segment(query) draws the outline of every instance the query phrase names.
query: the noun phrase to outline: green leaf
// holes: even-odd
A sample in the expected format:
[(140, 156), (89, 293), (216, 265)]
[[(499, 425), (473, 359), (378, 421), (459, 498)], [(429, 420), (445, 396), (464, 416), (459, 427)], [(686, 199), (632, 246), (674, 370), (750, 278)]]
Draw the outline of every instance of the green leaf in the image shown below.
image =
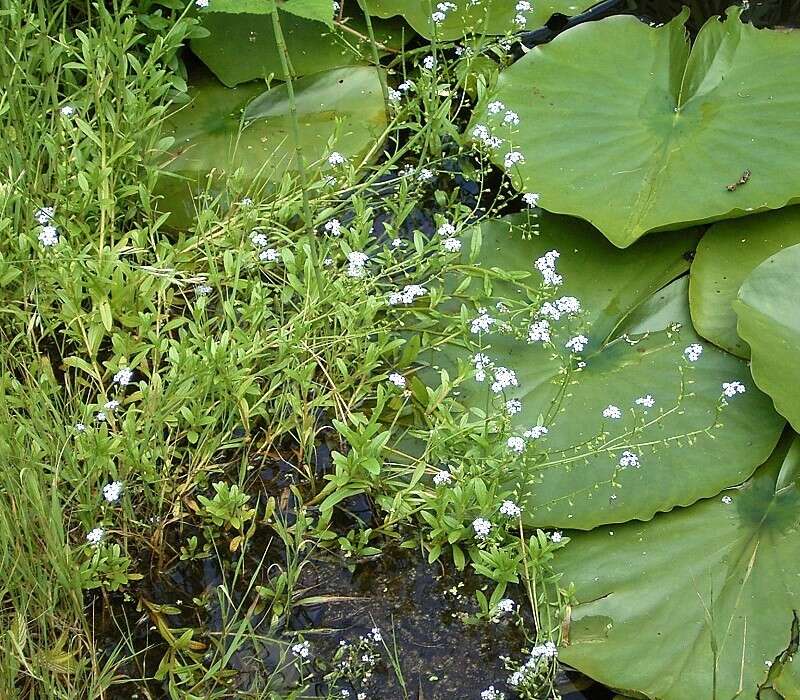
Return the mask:
[[(278, 8), (288, 13), (311, 20), (324, 23), (332, 28), (334, 8), (333, 2), (326, 0), (277, 0)], [(226, 13), (230, 14), (241, 13), (268, 15), (272, 13), (276, 5), (276, 0), (212, 0), (202, 14), (204, 15), (211, 14)]]
[(750, 345), (752, 353), (751, 371), (756, 384), (772, 397), (777, 411), (788, 419), (796, 430), (800, 430), (800, 365), (796, 359), (800, 345), (800, 298), (797, 291), (800, 278), (800, 245), (794, 245), (772, 256), (758, 266), (745, 281), (739, 291), (738, 300), (733, 303), (738, 319), (738, 334)]
[[(521, 30), (532, 30), (541, 28), (554, 13), (573, 15), (583, 11), (595, 3), (590, 0), (538, 0), (531, 2), (532, 12), (518, 13), (514, 0), (482, 0), (479, 4), (468, 0), (452, 0), (455, 8), (446, 12), (444, 21), (439, 24), (434, 23), (432, 17), (438, 3), (430, 0), (358, 0), (372, 15), (384, 18), (400, 15), (420, 34), (429, 39), (435, 37), (441, 41), (458, 39), (469, 34), (480, 34), (498, 35)], [(515, 23), (515, 17), (521, 13), (528, 21), (523, 25)]]
[[(284, 84), (264, 92), (263, 85), (250, 84), (231, 89), (225, 88), (209, 75), (197, 78), (190, 90), (191, 103), (171, 115), (166, 126), (175, 143), (164, 169), (174, 177), (161, 176), (158, 193), (164, 196), (163, 209), (173, 213), (169, 223), (175, 227), (192, 221), (194, 215), (193, 195), (204, 190), (207, 178), (213, 173), (211, 194), (222, 191), (225, 177), (237, 171), (244, 182), (280, 182), (286, 174), (296, 171), (295, 146), (292, 133), (287, 90)], [(308, 177), (329, 166), (325, 159), (333, 148), (357, 163), (383, 134), (387, 122), (378, 69), (364, 67), (354, 67), (329, 71), (295, 81), (295, 96), (302, 149)]]
[[(682, 228), (689, 224), (735, 217), (800, 201), (800, 131), (794, 127), (800, 107), (800, 74), (797, 70), (800, 32), (763, 30), (741, 23), (734, 8), (724, 22), (712, 18), (703, 26), (690, 53), (684, 30), (685, 12), (664, 26), (654, 28), (631, 16), (618, 16), (580, 25), (561, 34), (552, 42), (535, 48), (499, 76), (497, 88), (474, 119), (507, 141), (490, 155), (500, 165), (511, 150), (522, 152), (526, 161), (512, 167), (511, 177), (517, 189), (541, 193), (541, 206), (550, 211), (576, 215), (593, 223), (616, 245), (624, 248), (649, 231)], [(520, 126), (503, 125), (504, 110), (489, 115), (487, 103), (498, 100), (519, 115)]]
[(333, 20), (334, 6), (332, 0), (284, 0), (278, 4), (280, 9), (297, 16), (307, 19), (325, 23), (331, 28), (333, 27)]
[[(583, 221), (550, 215), (540, 216), (538, 234), (530, 237), (527, 214), (483, 224), (479, 266), (468, 268), (475, 279), (467, 295), (476, 307), (487, 307), (498, 320), (490, 333), (481, 335), (481, 348), (447, 348), (450, 361), (483, 351), (496, 365), (515, 370), (519, 385), (493, 395), (487, 385), (470, 379), (459, 388), (461, 400), (468, 406), (483, 409), (489, 404), (497, 415), (506, 399), (521, 399), (522, 411), (511, 417), (511, 435), (520, 436), (543, 416), (549, 434), (538, 440), (529, 440), (524, 454), (509, 457), (513, 487), (527, 526), (589, 529), (604, 523), (651, 518), (655, 513), (694, 502), (747, 479), (772, 450), (784, 425), (767, 398), (748, 380), (747, 363), (710, 345), (694, 364), (684, 357), (684, 348), (700, 341), (688, 321), (687, 278), (660, 289), (688, 267), (686, 253), (696, 243), (696, 233), (683, 231), (641, 241), (627, 251), (619, 251)], [(583, 315), (551, 322), (552, 346), (526, 342), (528, 324), (539, 317), (541, 304), (554, 296), (575, 296), (582, 303)], [(543, 296), (542, 277), (531, 263), (553, 248), (562, 251), (556, 267), (564, 282), (553, 295)], [(748, 390), (720, 409), (723, 382), (742, 381)], [(578, 358), (565, 349), (566, 341), (580, 333), (588, 337), (588, 345)], [(621, 469), (619, 461), (624, 450), (638, 454), (641, 467)], [(617, 406), (623, 415), (619, 420), (603, 418), (603, 410), (610, 405)], [(656, 400), (652, 408), (636, 404), (636, 399), (650, 395)], [(513, 319), (514, 334), (494, 330)], [(493, 295), (483, 293), (483, 276), (491, 280)], [(500, 300), (511, 310), (506, 314), (493, 311)]]
[(693, 323), (699, 334), (719, 346), (741, 357), (748, 358), (750, 354), (749, 346), (739, 337), (736, 328), (737, 319), (733, 307), (739, 288), (749, 274), (763, 261), (785, 247), (800, 244), (800, 207), (791, 207), (742, 219), (718, 223), (710, 227), (699, 244), (691, 269), (689, 298)]
[[(800, 538), (797, 531), (800, 496), (796, 482), (776, 490), (776, 478), (794, 435), (786, 435), (764, 466), (746, 483), (723, 494), (733, 502), (726, 504), (720, 496), (658, 516), (649, 522), (601, 528), (589, 533), (574, 533), (568, 546), (559, 551), (554, 564), (565, 582), (574, 582), (578, 604), (571, 608), (565, 638), (559, 659), (607, 685), (661, 700), (755, 698), (774, 661), (790, 646), (795, 610), (800, 609), (800, 579), (795, 568), (800, 554)], [(711, 646), (717, 649), (716, 661)]]
[[(284, 77), (283, 70), (273, 31), (272, 19), (268, 14), (228, 13), (201, 14), (202, 25), (211, 32), (209, 36), (192, 40), (190, 44), (192, 50), (223, 83), (231, 87), (243, 82), (273, 76), (281, 81)], [(348, 65), (371, 63), (372, 57), (363, 14), (353, 5), (354, 15), (336, 23), (332, 31), (327, 31), (317, 22), (293, 15), (282, 15), (282, 27), (292, 68), (296, 76), (308, 75)], [(395, 50), (400, 49), (415, 33), (398, 20), (377, 20), (372, 24), (376, 41)]]

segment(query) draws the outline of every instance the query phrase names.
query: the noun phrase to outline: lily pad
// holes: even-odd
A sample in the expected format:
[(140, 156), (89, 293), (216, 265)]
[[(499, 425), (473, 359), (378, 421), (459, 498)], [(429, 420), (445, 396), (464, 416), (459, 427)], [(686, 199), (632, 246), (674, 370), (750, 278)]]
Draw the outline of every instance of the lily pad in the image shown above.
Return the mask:
[(217, 13), (228, 13), (271, 14), (276, 7), (284, 12), (333, 26), (334, 4), (328, 0), (215, 0), (203, 11), (208, 14)]
[[(170, 224), (179, 225), (192, 220), (194, 212), (193, 198), (198, 191), (205, 191), (208, 177), (213, 174), (212, 194), (220, 190), (224, 177), (238, 171), (244, 181), (279, 182), (286, 173), (296, 169), (295, 150), (287, 90), (284, 83), (265, 92), (262, 85), (252, 84), (231, 89), (221, 85), (208, 75), (196, 78), (189, 91), (191, 103), (172, 115), (167, 122), (167, 133), (176, 139), (165, 170), (177, 177), (162, 176), (159, 189), (164, 198), (162, 208), (173, 213)], [(294, 84), (302, 150), (307, 168), (317, 168), (331, 150), (330, 141), (334, 140), (334, 149), (357, 163), (384, 133), (387, 121), (378, 70), (367, 67), (352, 67), (333, 70), (299, 79)]]
[(748, 481), (709, 500), (656, 517), (648, 523), (634, 522), (575, 535), (554, 562), (566, 581), (574, 581), (577, 604), (570, 612), (560, 659), (608, 685), (659, 700), (684, 700), (691, 698), (754, 700), (770, 669), (791, 645), (794, 613), (800, 606), (800, 495), (796, 478), (800, 460), (800, 442), (796, 436), (787, 434), (764, 465)]
[(751, 371), (756, 384), (772, 397), (777, 411), (786, 417), (796, 430), (800, 430), (800, 365), (797, 360), (800, 346), (800, 293), (797, 288), (800, 277), (800, 245), (794, 245), (772, 256), (759, 265), (744, 282), (733, 305), (738, 318), (738, 334), (750, 345), (752, 353)]
[[(800, 201), (800, 131), (795, 127), (800, 109), (800, 73), (796, 69), (800, 49), (800, 31), (760, 30), (741, 22), (734, 8), (724, 22), (712, 18), (702, 27), (690, 52), (684, 26), (686, 11), (664, 26), (652, 27), (631, 16), (618, 16), (576, 26), (544, 46), (538, 46), (500, 75), (495, 93), (490, 94), (475, 119), (505, 143), (491, 150), (492, 160), (508, 168), (517, 189), (541, 193), (541, 205), (550, 211), (575, 215), (594, 223), (617, 247), (628, 246), (647, 232), (736, 217)], [(519, 151), (525, 160), (511, 162), (506, 154)], [(518, 114), (519, 124), (506, 115), (506, 109)]]
[[(280, 80), (284, 79), (282, 64), (275, 40), (271, 15), (266, 14), (212, 12), (201, 14), (202, 26), (211, 32), (209, 36), (192, 40), (189, 47), (224, 84), (231, 86), (248, 81), (272, 76)], [(299, 77), (349, 65), (366, 64), (372, 62), (372, 52), (363, 15), (357, 6), (353, 5), (355, 15), (335, 23), (331, 30), (317, 22), (290, 14), (282, 15), (282, 28), (294, 74)], [(378, 20), (373, 21), (373, 30), (377, 42), (390, 50), (399, 50), (415, 33), (400, 20)]]
[[(470, 34), (502, 35), (506, 33), (541, 28), (555, 12), (571, 16), (584, 11), (595, 3), (590, 0), (530, 0), (531, 10), (524, 12), (517, 11), (515, 0), (486, 0), (476, 3), (471, 0), (454, 0), (446, 5), (453, 5), (444, 11), (444, 19), (437, 24), (431, 17), (438, 9), (439, 2), (428, 0), (359, 0), (360, 4), (372, 15), (384, 18), (400, 15), (419, 33), (428, 39), (435, 38), (442, 41), (458, 39)], [(524, 24), (514, 21), (518, 14), (526, 20)]]
[[(524, 431), (540, 424), (548, 429), (544, 437), (528, 440), (522, 454), (509, 453), (510, 480), (528, 526), (590, 529), (604, 523), (651, 518), (655, 513), (694, 502), (747, 479), (771, 452), (785, 423), (764, 395), (751, 383), (745, 362), (708, 344), (697, 361), (687, 359), (684, 349), (700, 341), (689, 322), (686, 277), (661, 289), (689, 266), (687, 253), (696, 243), (697, 233), (684, 231), (642, 241), (624, 253), (602, 239), (592, 227), (579, 220), (551, 215), (540, 215), (538, 233), (531, 235), (527, 214), (484, 224), (471, 243), (471, 274), (476, 280), (466, 293), (476, 307), (484, 307), (492, 321), (467, 350), (450, 349), (450, 358), (485, 353), (493, 364), (484, 382), (470, 380), (460, 388), (463, 402), (478, 411), (490, 406), (501, 412), (507, 400), (521, 400), (521, 410), (510, 417), (512, 438), (524, 436)], [(544, 304), (566, 297), (579, 299), (583, 312), (549, 320), (550, 343), (528, 342), (529, 325), (546, 317)], [(532, 263), (552, 249), (560, 250), (556, 268), (564, 283), (556, 288), (542, 286), (542, 276)], [(490, 387), (502, 367), (515, 371), (517, 384), (495, 394)], [(747, 388), (722, 406), (722, 384), (736, 380)], [(583, 350), (571, 352), (566, 343), (585, 335)], [(604, 416), (609, 406), (618, 408), (619, 418)]]
[(745, 358), (750, 356), (749, 346), (739, 337), (736, 328), (737, 321), (733, 306), (740, 286), (756, 266), (785, 247), (800, 244), (800, 207), (790, 207), (742, 219), (717, 223), (710, 227), (698, 245), (690, 276), (690, 306), (694, 326), (700, 335), (732, 353)]

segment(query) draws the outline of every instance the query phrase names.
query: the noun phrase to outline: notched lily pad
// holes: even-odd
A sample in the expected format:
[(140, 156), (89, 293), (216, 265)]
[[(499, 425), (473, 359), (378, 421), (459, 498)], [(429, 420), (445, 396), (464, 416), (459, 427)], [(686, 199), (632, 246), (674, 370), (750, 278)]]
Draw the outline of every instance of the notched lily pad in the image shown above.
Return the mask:
[[(505, 143), (489, 150), (494, 161), (508, 168), (517, 189), (541, 193), (541, 205), (550, 211), (575, 215), (594, 223), (615, 246), (626, 247), (649, 231), (682, 228), (692, 224), (742, 216), (756, 211), (779, 208), (800, 199), (800, 130), (796, 129), (800, 103), (800, 74), (797, 70), (800, 32), (761, 30), (740, 21), (737, 9), (731, 9), (723, 22), (713, 18), (704, 25), (690, 51), (684, 26), (686, 12), (664, 26), (654, 28), (630, 16), (618, 16), (577, 26), (543, 46), (537, 47), (500, 75), (496, 91), (487, 98), (474, 123), (489, 127)], [(525, 161), (507, 157), (518, 151)], [(506, 122), (508, 110), (519, 117)]]
[[(575, 582), (578, 604), (571, 609), (568, 640), (559, 651), (561, 660), (609, 686), (630, 689), (657, 700), (683, 700), (687, 698), (754, 699), (768, 677), (772, 665), (781, 660), (792, 643), (793, 614), (800, 606), (800, 495), (796, 478), (800, 446), (797, 435), (789, 434), (781, 441), (769, 459), (747, 482), (710, 499), (657, 516), (647, 523), (634, 522), (583, 533), (571, 533), (571, 542), (556, 557), (556, 566), (566, 581)], [(610, 618), (607, 638), (583, 637), (583, 619)], [(779, 475), (788, 471), (796, 477), (782, 482)], [(793, 681), (787, 674), (786, 687)]]
[[(509, 478), (528, 526), (590, 529), (600, 524), (650, 518), (657, 512), (692, 503), (748, 478), (772, 451), (785, 422), (750, 380), (745, 362), (710, 345), (687, 353), (686, 348), (701, 342), (688, 321), (687, 282), (685, 277), (661, 289), (688, 266), (685, 254), (696, 243), (697, 235), (686, 231), (648, 239), (623, 252), (606, 243), (589, 224), (564, 217), (540, 216), (538, 233), (531, 235), (527, 214), (482, 225), (480, 253), (473, 257), (470, 272), (479, 280), (466, 292), (475, 307), (486, 307), (472, 327), (483, 330), (469, 349), (450, 348), (445, 354), (452, 360), (484, 355), (473, 379), (460, 387), (465, 405), (502, 412), (506, 401), (519, 400), (518, 411), (510, 410), (511, 436), (525, 442), (509, 443)], [(543, 273), (533, 268), (558, 249), (551, 272), (563, 278), (560, 287), (542, 287)], [(747, 391), (723, 399), (723, 384), (739, 381)], [(562, 311), (556, 320), (555, 310), (575, 307), (577, 298), (581, 312)], [(546, 321), (548, 340), (542, 341), (541, 322)], [(484, 278), (489, 281), (492, 293), (485, 293)]]

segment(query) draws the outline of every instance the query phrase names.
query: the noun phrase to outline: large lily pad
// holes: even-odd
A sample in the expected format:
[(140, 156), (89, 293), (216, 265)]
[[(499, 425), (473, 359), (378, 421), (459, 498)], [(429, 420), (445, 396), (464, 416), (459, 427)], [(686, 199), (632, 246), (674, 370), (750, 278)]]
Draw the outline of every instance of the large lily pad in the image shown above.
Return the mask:
[[(358, 0), (373, 15), (384, 18), (400, 15), (419, 33), (429, 39), (435, 37), (440, 40), (454, 40), (469, 34), (501, 35), (510, 31), (531, 30), (542, 27), (553, 14), (560, 13), (567, 15), (578, 14), (594, 4), (591, 0), (535, 0), (531, 2), (532, 11), (519, 13), (516, 9), (516, 3), (512, 0), (486, 0), (476, 3), (471, 0), (451, 0), (456, 9), (446, 9), (444, 20), (436, 24), (431, 17), (437, 9), (438, 2), (429, 0)], [(526, 20), (525, 24), (517, 23), (514, 18), (521, 14)]]
[[(796, 70), (800, 46), (800, 32), (760, 30), (741, 22), (733, 8), (724, 23), (712, 18), (702, 28), (690, 52), (685, 33), (686, 13), (656, 29), (628, 15), (580, 25), (558, 36), (553, 42), (536, 48), (500, 75), (497, 88), (476, 118), (506, 142), (491, 155), (501, 165), (510, 151), (520, 151), (526, 159), (511, 166), (511, 176), (517, 188), (541, 193), (541, 206), (551, 211), (576, 215), (593, 223), (616, 245), (624, 248), (649, 231), (682, 228), (689, 224), (735, 217), (800, 201), (800, 129), (796, 129), (800, 103), (800, 71)], [(488, 104), (499, 101), (519, 116), (519, 126), (504, 124), (505, 111), (489, 113)]]
[[(271, 15), (266, 14), (212, 12), (201, 14), (202, 26), (210, 31), (209, 36), (192, 40), (190, 44), (192, 50), (222, 82), (229, 86), (272, 75), (280, 81), (284, 78), (280, 55), (275, 40)], [(353, 15), (335, 23), (331, 30), (318, 22), (290, 14), (282, 15), (282, 28), (294, 74), (299, 77), (343, 66), (370, 63), (373, 57), (363, 14), (353, 3)], [(378, 20), (372, 22), (376, 40), (381, 46), (397, 50), (415, 33), (398, 20)]]
[[(511, 482), (515, 487), (528, 525), (589, 529), (604, 523), (650, 518), (657, 512), (692, 503), (748, 478), (774, 447), (784, 423), (765, 396), (751, 383), (745, 362), (708, 344), (694, 364), (685, 358), (684, 348), (700, 341), (689, 324), (685, 277), (662, 290), (663, 286), (686, 269), (688, 256), (698, 237), (686, 231), (644, 240), (625, 253), (604, 241), (590, 225), (575, 219), (546, 215), (539, 218), (539, 233), (530, 238), (526, 215), (490, 222), (481, 227), (481, 248), (471, 275), (483, 270), (493, 289), (486, 295), (482, 279), (468, 291), (475, 305), (493, 309), (499, 301), (510, 310), (491, 313), (497, 320), (468, 353), (482, 351), (498, 366), (515, 370), (518, 384), (495, 396), (486, 382), (470, 381), (462, 387), (464, 403), (480, 410), (493, 403), (496, 411), (509, 399), (521, 399), (522, 411), (512, 417), (512, 433), (517, 436), (541, 422), (550, 431), (543, 439), (530, 441), (521, 456), (510, 453)], [(541, 275), (532, 262), (552, 249), (561, 251), (556, 267), (564, 282), (551, 295), (577, 297), (584, 314), (550, 321), (552, 344), (527, 343), (527, 328), (549, 296), (543, 296)], [(748, 389), (720, 409), (722, 383), (740, 380)], [(564, 348), (570, 337), (587, 335), (586, 347), (577, 355)], [(619, 466), (625, 451), (636, 454), (640, 465)], [(610, 405), (620, 408), (620, 419), (605, 418), (602, 413)], [(635, 402), (651, 395), (654, 406)]]
[(755, 700), (761, 684), (767, 681), (771, 666), (790, 648), (795, 611), (800, 609), (800, 495), (796, 479), (800, 461), (800, 441), (789, 435), (749, 481), (714, 498), (658, 516), (647, 523), (634, 522), (573, 535), (570, 543), (556, 559), (556, 566), (576, 587), (577, 605), (572, 608), (560, 659), (606, 684), (660, 700), (712, 699), (721, 700)]
[(738, 333), (751, 346), (752, 360), (751, 366), (753, 377), (758, 386), (771, 396), (779, 413), (785, 416), (796, 430), (800, 430), (800, 364), (797, 359), (800, 346), (800, 293), (797, 288), (800, 277), (800, 245), (794, 245), (772, 256), (758, 266), (745, 281), (734, 304), (735, 311), (738, 316)]
[(732, 306), (740, 286), (756, 266), (785, 247), (800, 244), (800, 207), (790, 207), (742, 219), (723, 222), (711, 226), (699, 243), (691, 269), (690, 286), (690, 303), (692, 319), (699, 334), (719, 346), (741, 357), (750, 357), (749, 347), (739, 336), (736, 329), (737, 318)]
[[(265, 92), (262, 85), (252, 84), (230, 89), (220, 85), (211, 75), (197, 78), (189, 91), (192, 102), (171, 116), (167, 123), (167, 132), (176, 139), (166, 170), (179, 178), (161, 178), (160, 191), (164, 196), (163, 208), (173, 213), (172, 225), (192, 220), (194, 210), (193, 197), (199, 190), (204, 190), (209, 175), (213, 174), (214, 182), (221, 183), (224, 177), (238, 170), (244, 181), (279, 182), (288, 171), (296, 170), (295, 150), (287, 90), (283, 84)], [(331, 149), (328, 141), (335, 139), (334, 149), (355, 161), (360, 159), (384, 133), (387, 121), (378, 70), (367, 67), (352, 67), (329, 71), (296, 80), (294, 86), (302, 149), (306, 165), (313, 168)]]

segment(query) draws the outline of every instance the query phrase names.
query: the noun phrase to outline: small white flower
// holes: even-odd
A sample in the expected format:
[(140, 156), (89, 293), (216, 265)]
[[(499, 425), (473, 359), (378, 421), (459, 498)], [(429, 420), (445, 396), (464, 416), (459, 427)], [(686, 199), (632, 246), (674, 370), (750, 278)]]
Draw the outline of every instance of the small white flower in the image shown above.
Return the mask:
[(278, 251), (273, 248), (267, 248), (259, 252), (259, 260), (266, 262), (274, 262), (278, 260), (280, 256)]
[(564, 347), (571, 350), (576, 353), (582, 352), (585, 348), (588, 343), (588, 338), (583, 335), (578, 335), (568, 340)]
[(525, 193), (522, 197), (523, 201), (527, 206), (532, 208), (538, 206), (540, 198), (540, 194), (536, 193)]
[(414, 85), (413, 81), (407, 80), (399, 84), (397, 89), (401, 92), (407, 92), (414, 89), (415, 85)]
[(689, 361), (693, 362), (697, 361), (700, 357), (703, 351), (703, 346), (699, 344), (695, 343), (690, 345), (684, 349), (684, 354)]
[(391, 241), (391, 247), (395, 249), (402, 247), (404, 243), (403, 239), (399, 238), (396, 238)]
[(102, 422), (106, 421), (107, 420), (107, 416), (105, 412), (101, 411), (100, 411), (96, 413), (95, 417), (97, 421)]
[(532, 7), (531, 3), (527, 0), (519, 0), (515, 7), (516, 11), (521, 13), (524, 12), (531, 12)]
[(518, 399), (511, 399), (506, 402), (505, 406), (506, 412), (510, 415), (516, 415), (522, 411), (522, 402)]
[(213, 290), (211, 286), (203, 284), (199, 284), (194, 289), (196, 296), (205, 296), (211, 293)]
[(504, 158), (504, 166), (506, 170), (510, 169), (516, 165), (520, 165), (525, 162), (524, 156), (521, 152), (517, 151), (511, 151), (506, 154)]
[(554, 543), (559, 543), (562, 541), (563, 537), (562, 533), (559, 531), (555, 531), (551, 533), (550, 532), (549, 539)]
[(491, 390), (495, 393), (499, 393), (505, 389), (518, 386), (518, 380), (515, 372), (512, 370), (505, 367), (497, 367), (493, 370), (494, 380), (491, 386)]
[(291, 647), (291, 650), (294, 655), (302, 659), (307, 659), (310, 654), (310, 645), (308, 641), (303, 641), (303, 642), (295, 644)]
[(59, 241), (58, 230), (55, 226), (48, 224), (40, 227), (38, 238), (42, 246), (49, 247), (57, 245)]
[(47, 224), (52, 221), (55, 213), (55, 207), (49, 206), (47, 207), (43, 207), (39, 209), (34, 213), (34, 217), (39, 224), (43, 225)]
[(109, 400), (104, 404), (104, 408), (109, 411), (112, 411), (119, 407), (120, 404), (118, 400)]
[(548, 432), (548, 428), (541, 425), (537, 425), (523, 432), (524, 437), (531, 439), (538, 439), (549, 433)]
[(268, 245), (268, 240), (267, 236), (263, 233), (257, 230), (253, 230), (249, 235), (249, 239), (253, 245), (258, 248), (262, 248)]
[(491, 531), (492, 525), (487, 519), (479, 517), (473, 521), (472, 525), (476, 538), (482, 540), (486, 539)]
[(432, 70), (436, 64), (436, 60), (434, 56), (428, 54), (423, 60), (423, 67), (428, 70)]
[(113, 481), (103, 487), (102, 491), (104, 499), (110, 503), (116, 502), (120, 497), (123, 490), (123, 483), (119, 481)]
[(639, 468), (640, 464), (639, 457), (635, 453), (626, 450), (622, 454), (619, 460), (619, 466), (624, 468), (629, 467), (634, 467)]
[(362, 252), (357, 251), (353, 251), (348, 254), (348, 265), (347, 272), (348, 276), (357, 278), (366, 275), (366, 264), (370, 258)]
[(475, 139), (486, 143), (491, 136), (491, 134), (487, 126), (479, 124), (473, 128), (472, 135)]
[(511, 599), (506, 598), (501, 600), (497, 603), (497, 611), (500, 613), (512, 613), (516, 608), (516, 603)]
[(330, 221), (326, 222), (324, 226), (324, 230), (328, 233), (334, 236), (339, 236), (341, 233), (341, 222), (337, 219), (331, 219)]
[(508, 500), (504, 500), (499, 508), (499, 512), (503, 515), (509, 518), (515, 518), (521, 516), (521, 508), (516, 504), (512, 501)]
[(88, 533), (86, 538), (89, 544), (93, 546), (97, 546), (103, 538), (105, 534), (104, 528), (96, 527)]
[(569, 315), (574, 315), (580, 313), (581, 309), (581, 303), (575, 296), (565, 296), (555, 300), (555, 305), (559, 312)]
[(560, 256), (559, 250), (551, 250), (535, 260), (534, 267), (541, 273), (545, 284), (555, 286), (562, 284), (563, 280), (562, 276), (557, 274), (555, 270), (557, 260)]
[(502, 691), (496, 690), (494, 686), (490, 685), (487, 689), (481, 692), (481, 700), (504, 700), (505, 695)]
[(495, 323), (495, 319), (491, 317), (487, 314), (485, 309), (479, 309), (479, 316), (471, 321), (471, 331), (473, 334), (484, 333), (488, 332), (493, 324)]
[(452, 253), (456, 253), (461, 250), (462, 244), (460, 240), (456, 238), (447, 238), (442, 241), (442, 246), (446, 252)]
[(505, 105), (500, 101), (494, 101), (488, 104), (487, 109), (488, 113), (493, 114), (497, 114), (505, 109)]
[(76, 112), (75, 108), (71, 105), (66, 105), (60, 108), (60, 114), (64, 117), (69, 118), (73, 116)]
[(433, 481), (436, 486), (441, 486), (450, 484), (452, 480), (452, 475), (449, 471), (445, 470), (441, 470), (433, 477)]
[(522, 437), (516, 436), (512, 436), (507, 439), (507, 446), (509, 450), (515, 453), (520, 454), (525, 450), (526, 445), (525, 441)]
[(113, 382), (122, 386), (127, 386), (131, 382), (133, 375), (133, 371), (129, 368), (126, 367), (121, 369), (115, 374), (113, 378)]
[(551, 340), (551, 332), (549, 322), (545, 319), (541, 319), (533, 322), (529, 327), (527, 341), (529, 343), (549, 343)]
[(730, 382), (724, 382), (722, 385), (722, 392), (726, 397), (730, 398), (736, 396), (734, 395), (745, 393), (746, 388), (741, 382), (737, 381)]
[(374, 643), (381, 643), (383, 640), (381, 630), (377, 627), (373, 627), (370, 632), (369, 636)]
[(453, 224), (449, 222), (445, 222), (438, 227), (437, 231), (438, 235), (444, 238), (454, 236), (456, 232), (456, 228)]
[(431, 15), (431, 19), (435, 24), (439, 25), (444, 22), (446, 18), (446, 14), (440, 11), (436, 11)]
[(340, 153), (335, 151), (329, 155), (328, 160), (329, 165), (334, 167), (342, 165), (346, 162), (346, 157)]
[(393, 103), (399, 103), (402, 98), (402, 93), (399, 91), (391, 87), (388, 87), (387, 92), (387, 96), (389, 101)]
[(389, 382), (394, 385), (401, 388), (405, 388), (407, 383), (405, 377), (397, 372), (389, 373), (388, 380)]
[(426, 168), (421, 168), (417, 174), (417, 179), (422, 182), (426, 182), (434, 178), (434, 173), (430, 169)]
[(84, 432), (86, 431), (86, 427), (84, 423), (80, 422), (79, 422), (75, 424), (75, 430), (80, 433), (80, 432)]
[(249, 207), (253, 205), (253, 200), (249, 197), (245, 197), (241, 200), (240, 205), (243, 207)]
[(340, 3), (335, 0), (333, 0), (332, 5), (334, 15), (340, 11)]
[(730, 496), (726, 495), (721, 498), (722, 503), (728, 505), (732, 503), (732, 499)]
[(323, 266), (326, 267), (330, 267), (333, 263), (333, 259), (330, 257), (326, 257), (323, 261)]
[(394, 306), (402, 304), (407, 305), (411, 304), (417, 298), (425, 295), (428, 291), (425, 287), (418, 285), (407, 285), (401, 290), (390, 293), (387, 301), (389, 305)]
[(515, 24), (520, 25), (518, 26), (523, 27), (527, 25), (527, 18), (522, 14), (516, 14), (514, 20)]
[(209, 0), (195, 0), (195, 3), (197, 7), (202, 8), (207, 8), (209, 5)]
[(504, 123), (510, 125), (518, 125), (520, 121), (518, 114), (510, 110), (505, 113), (503, 120)]
[(655, 399), (649, 394), (646, 395), (638, 398), (634, 401), (637, 405), (641, 405), (647, 408), (652, 408), (655, 403)]
[(614, 405), (609, 405), (603, 410), (602, 414), (604, 418), (616, 419), (620, 419), (622, 417), (622, 413), (618, 407)]

